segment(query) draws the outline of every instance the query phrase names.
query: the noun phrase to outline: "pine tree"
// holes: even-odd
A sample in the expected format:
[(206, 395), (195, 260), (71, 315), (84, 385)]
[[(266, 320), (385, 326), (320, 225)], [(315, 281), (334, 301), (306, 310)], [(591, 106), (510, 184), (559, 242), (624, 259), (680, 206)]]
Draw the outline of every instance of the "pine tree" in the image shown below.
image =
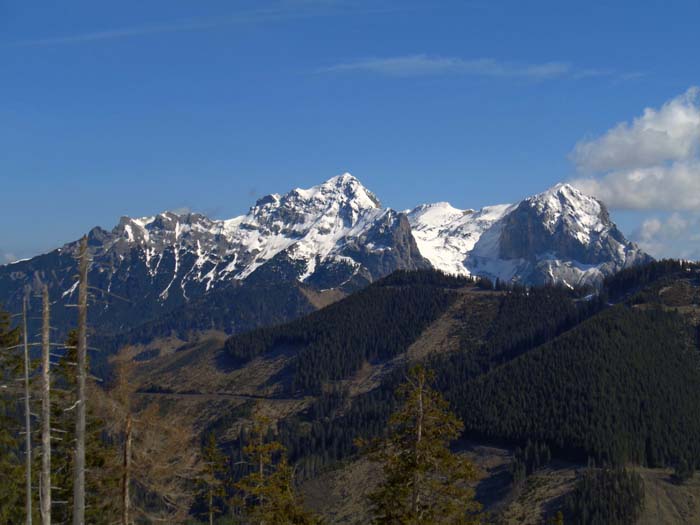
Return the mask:
[(228, 471), (227, 458), (219, 448), (214, 434), (210, 432), (202, 450), (203, 471), (203, 475), (199, 481), (200, 491), (199, 497), (205, 502), (207, 519), (209, 524), (213, 525), (215, 516), (221, 514), (223, 511), (220, 504), (221, 500), (226, 496), (225, 476)]
[(0, 523), (22, 523), (24, 515), (24, 487), (21, 481), (24, 476), (24, 470), (19, 453), (19, 444), (17, 440), (20, 430), (17, 408), (17, 396), (15, 390), (15, 379), (19, 377), (21, 366), (19, 356), (14, 347), (20, 343), (19, 330), (11, 328), (10, 315), (0, 308)]
[(248, 523), (259, 525), (311, 525), (318, 522), (312, 514), (305, 510), (299, 497), (294, 490), (294, 480), (293, 469), (287, 462), (283, 445), (277, 441), (268, 438), (269, 419), (258, 415), (254, 420), (250, 434), (250, 442), (242, 451), (253, 471), (234, 485), (240, 493), (240, 503), (243, 508)]
[(384, 481), (369, 497), (375, 523), (396, 525), (431, 524), (477, 524), (481, 522), (480, 504), (474, 500), (474, 491), (468, 483), (476, 478), (477, 472), (472, 463), (462, 456), (452, 453), (449, 446), (462, 432), (463, 424), (449, 409), (448, 405), (441, 395), (430, 387), (431, 375), (421, 365), (411, 369), (407, 381), (397, 389), (397, 397), (403, 402), (399, 408), (390, 418), (388, 436), (382, 441), (376, 444), (369, 456), (383, 465)]

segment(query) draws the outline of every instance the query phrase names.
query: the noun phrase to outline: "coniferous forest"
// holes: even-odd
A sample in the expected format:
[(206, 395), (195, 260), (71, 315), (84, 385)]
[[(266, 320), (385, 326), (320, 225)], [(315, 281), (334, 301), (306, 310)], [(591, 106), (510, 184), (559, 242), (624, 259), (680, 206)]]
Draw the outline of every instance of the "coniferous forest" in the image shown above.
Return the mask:
[[(305, 484), (366, 460), (379, 466), (381, 483), (366, 497), (363, 516), (376, 523), (499, 523), (499, 515), (481, 512), (480, 469), (467, 458), (470, 444), (481, 443), (511, 451), (506, 470), (512, 498), (527, 488), (529, 480), (567, 464), (576, 469), (576, 482), (544, 512), (550, 523), (636, 523), (645, 508), (645, 483), (635, 469), (664, 469), (675, 487), (687, 486), (700, 464), (700, 353), (696, 312), (700, 283), (696, 265), (663, 261), (625, 270), (607, 280), (599, 291), (551, 286), (526, 287), (476, 279), (450, 277), (435, 271), (398, 272), (301, 319), (232, 336), (220, 345), (230, 373), (278, 358), (283, 365), (268, 381), (280, 385), (272, 394), (251, 395), (243, 404), (207, 420), (189, 419), (167, 404), (143, 396), (138, 378), (149, 361), (140, 362), (121, 352), (98, 359), (108, 372), (104, 378), (87, 373), (86, 427), (76, 426), (76, 407), (80, 405), (78, 364), (81, 345), (79, 330), (50, 347), (51, 523), (72, 523), (76, 512), (76, 483), (84, 483), (86, 523), (146, 523), (162, 520), (172, 523), (321, 523), (327, 516), (304, 499)], [(0, 523), (23, 523), (31, 500), (34, 520), (41, 520), (42, 436), (42, 396), (44, 381), (40, 343), (31, 337), (25, 362), (21, 316), (0, 315), (0, 336), (3, 388), (0, 392)], [(75, 476), (77, 432), (85, 446), (84, 482)], [(280, 415), (269, 408), (280, 402), (297, 402), (302, 408)], [(368, 388), (359, 380), (368, 369), (381, 371)], [(25, 397), (30, 402), (30, 440), (26, 439)], [(409, 488), (420, 479), (427, 498)], [(448, 339), (425, 339), (437, 333), (448, 333)], [(414, 344), (431, 351), (411, 354)], [(175, 391), (154, 389), (165, 398)]]

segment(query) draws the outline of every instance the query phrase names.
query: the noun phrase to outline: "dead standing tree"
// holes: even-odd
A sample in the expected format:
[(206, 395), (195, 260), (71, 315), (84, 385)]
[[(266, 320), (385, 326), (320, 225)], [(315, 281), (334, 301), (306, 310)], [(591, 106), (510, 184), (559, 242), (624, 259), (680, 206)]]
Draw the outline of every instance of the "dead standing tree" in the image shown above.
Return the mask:
[(25, 296), (23, 303), (23, 337), (24, 359), (24, 401), (25, 423), (25, 459), (26, 463), (25, 470), (26, 499), (25, 508), (27, 525), (32, 525), (32, 468), (31, 422), (30, 401), (30, 362), (27, 323), (27, 297)]
[[(122, 442), (121, 483), (121, 511), (120, 524), (131, 525), (136, 521), (179, 523), (185, 521), (194, 498), (197, 481), (203, 476), (203, 465), (195, 443), (196, 439), (189, 420), (181, 415), (170, 415), (167, 419), (162, 416), (159, 404), (152, 403), (138, 410), (131, 402), (136, 388), (130, 377), (136, 364), (127, 357), (121, 356), (114, 360), (115, 380), (109, 399), (111, 412), (110, 423), (112, 433)], [(147, 505), (137, 505), (133, 499), (148, 499)]]
[[(50, 525), (51, 491), (50, 402), (50, 337), (48, 288), (44, 284), (43, 289), (42, 326), (42, 407), (41, 420), (42, 452), (41, 457), (42, 464), (40, 494), (40, 509), (43, 525)], [(23, 377), (25, 428), (25, 506), (26, 524), (31, 525), (33, 520), (32, 473), (33, 458), (31, 417), (36, 415), (31, 412), (31, 358), (29, 348), (37, 344), (30, 344), (28, 334), (28, 294), (23, 298), (22, 319), (23, 343)]]
[(132, 398), (135, 388), (128, 381), (135, 364), (127, 359), (119, 359), (115, 363), (116, 380), (110, 395), (112, 415), (110, 419), (113, 433), (117, 435), (122, 435), (123, 443), (120, 478), (121, 490), (121, 513), (120, 524), (125, 525), (131, 525), (133, 520), (131, 503), (132, 465), (133, 423)]
[(89, 260), (87, 244), (87, 236), (83, 236), (80, 243), (79, 254), (78, 330), (77, 359), (77, 392), (78, 396), (76, 408), (76, 440), (75, 447), (73, 497), (73, 525), (85, 525), (85, 439), (86, 417), (86, 387), (87, 365), (87, 326), (88, 274)]
[(42, 525), (51, 525), (51, 428), (50, 367), (50, 311), (48, 286), (44, 285), (42, 291), (42, 354), (41, 358), (42, 366), (42, 411), (41, 415), (42, 425), (41, 437), (42, 445), (42, 465), (40, 499)]

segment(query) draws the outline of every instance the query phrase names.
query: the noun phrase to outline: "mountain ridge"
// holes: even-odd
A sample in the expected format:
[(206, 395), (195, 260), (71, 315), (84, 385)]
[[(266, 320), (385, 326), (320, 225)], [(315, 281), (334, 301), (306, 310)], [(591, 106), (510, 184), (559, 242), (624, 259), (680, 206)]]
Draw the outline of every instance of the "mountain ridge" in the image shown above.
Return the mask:
[[(278, 313), (265, 319), (285, 321), (312, 308), (294, 288), (351, 292), (395, 271), (435, 268), (454, 275), (473, 275), (526, 284), (563, 283), (569, 286), (598, 286), (608, 274), (652, 259), (624, 237), (611, 220), (604, 204), (563, 183), (517, 203), (484, 207), (480, 210), (459, 210), (446, 203), (425, 204), (405, 212), (388, 208), (355, 177), (346, 172), (309, 189), (294, 189), (285, 194), (271, 194), (258, 199), (246, 214), (230, 219), (212, 219), (202, 214), (165, 212), (141, 218), (123, 217), (111, 231), (96, 226), (88, 234), (88, 245), (93, 260), (89, 278), (92, 285), (106, 293), (92, 318), (110, 333), (118, 333), (186, 306), (216, 291), (241, 288), (267, 290), (279, 285), (290, 291), (285, 297), (295, 306), (276, 305)], [(0, 267), (0, 298), (10, 309), (19, 309), (25, 290), (37, 291), (41, 282), (48, 282), (51, 294), (62, 307), (74, 301), (78, 240), (51, 252)], [(59, 322), (70, 317), (67, 312), (57, 313)], [(223, 330), (237, 331), (228, 323)], [(127, 299), (123, 304), (112, 296)]]

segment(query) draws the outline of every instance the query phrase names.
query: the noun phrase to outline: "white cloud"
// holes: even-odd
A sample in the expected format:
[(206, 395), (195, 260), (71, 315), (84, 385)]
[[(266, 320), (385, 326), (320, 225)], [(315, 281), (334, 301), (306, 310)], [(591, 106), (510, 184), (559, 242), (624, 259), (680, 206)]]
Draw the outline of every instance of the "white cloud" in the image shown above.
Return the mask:
[(672, 257), (699, 260), (700, 256), (700, 88), (692, 87), (683, 94), (666, 102), (658, 109), (646, 108), (641, 115), (630, 122), (619, 123), (600, 137), (579, 142), (570, 155), (581, 176), (572, 182), (583, 191), (596, 196), (613, 209), (646, 210), (646, 218), (631, 236), (645, 251), (657, 258)]
[(672, 257), (695, 260), (700, 259), (700, 215), (693, 213), (673, 213), (665, 219), (656, 217), (646, 219), (639, 228), (632, 236), (642, 249), (657, 258)]
[(598, 138), (579, 142), (571, 153), (571, 158), (582, 175), (572, 182), (585, 192), (595, 195), (613, 208), (625, 209), (700, 210), (700, 88), (692, 87), (683, 94), (667, 102), (660, 109), (646, 108), (642, 115), (631, 122), (620, 123)]
[(571, 182), (585, 193), (595, 196), (614, 209), (661, 210), (700, 210), (700, 160), (674, 162), (670, 164), (611, 172), (596, 176), (577, 179)]
[(700, 141), (700, 108), (698, 104), (700, 88), (692, 87), (686, 93), (667, 102), (660, 109), (646, 108), (641, 116), (629, 123), (625, 122), (619, 124), (597, 139), (578, 142), (571, 156), (578, 168), (584, 171), (602, 171), (651, 167), (667, 161), (678, 161), (690, 159), (696, 155)]
[(502, 62), (487, 58), (467, 60), (453, 57), (435, 57), (423, 54), (384, 58), (373, 58), (338, 64), (322, 69), (321, 72), (368, 72), (393, 76), (415, 76), (459, 73), (469, 75), (495, 77), (517, 77), (537, 79), (544, 79), (564, 76), (572, 72), (572, 66), (565, 62), (547, 62), (539, 64), (518, 64)]

